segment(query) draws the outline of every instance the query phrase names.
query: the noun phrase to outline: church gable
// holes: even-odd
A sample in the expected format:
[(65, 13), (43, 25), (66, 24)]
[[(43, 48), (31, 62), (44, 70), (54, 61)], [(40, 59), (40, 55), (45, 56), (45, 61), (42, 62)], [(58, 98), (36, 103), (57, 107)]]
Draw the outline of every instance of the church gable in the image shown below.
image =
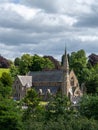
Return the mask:
[(31, 87), (32, 85), (32, 76), (26, 76), (18, 75), (16, 78), (15, 82), (14, 80), (13, 89), (13, 96), (15, 100), (19, 100), (23, 98), (26, 94), (27, 89)]
[(71, 86), (74, 87), (78, 87), (79, 85), (78, 80), (73, 70), (72, 69), (69, 75), (70, 81)]
[(71, 70), (70, 75), (70, 84), (72, 88), (73, 96), (75, 97), (82, 96), (82, 93), (80, 89), (78, 80), (73, 70)]

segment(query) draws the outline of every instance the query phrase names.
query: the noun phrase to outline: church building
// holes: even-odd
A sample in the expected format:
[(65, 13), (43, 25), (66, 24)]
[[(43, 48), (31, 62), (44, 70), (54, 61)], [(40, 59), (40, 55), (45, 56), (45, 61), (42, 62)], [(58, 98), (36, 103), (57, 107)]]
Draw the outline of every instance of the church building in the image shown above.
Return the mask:
[(82, 91), (80, 89), (79, 83), (77, 78), (73, 70), (69, 71), (69, 66), (67, 54), (65, 49), (65, 51), (63, 60), (63, 64), (61, 69), (59, 70), (55, 70), (41, 71), (37, 71), (29, 72), (27, 76), (18, 75), (13, 85), (13, 96), (15, 100), (20, 100), (25, 96), (28, 89), (28, 88), (32, 88), (31, 87), (35, 89), (39, 95), (40, 96), (41, 96), (43, 100), (48, 100), (48, 96), (51, 95), (55, 95), (59, 92), (63, 93), (62, 94), (62, 95), (66, 95), (72, 102), (78, 102), (78, 100), (82, 95)]

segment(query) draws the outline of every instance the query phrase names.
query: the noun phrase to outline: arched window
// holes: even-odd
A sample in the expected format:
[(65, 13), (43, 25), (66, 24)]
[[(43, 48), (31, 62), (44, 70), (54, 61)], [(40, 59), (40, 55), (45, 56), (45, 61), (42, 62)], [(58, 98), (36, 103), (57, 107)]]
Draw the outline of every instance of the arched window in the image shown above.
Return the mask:
[(51, 90), (49, 89), (47, 89), (47, 94), (51, 94)]
[(42, 89), (39, 89), (39, 95), (42, 95)]

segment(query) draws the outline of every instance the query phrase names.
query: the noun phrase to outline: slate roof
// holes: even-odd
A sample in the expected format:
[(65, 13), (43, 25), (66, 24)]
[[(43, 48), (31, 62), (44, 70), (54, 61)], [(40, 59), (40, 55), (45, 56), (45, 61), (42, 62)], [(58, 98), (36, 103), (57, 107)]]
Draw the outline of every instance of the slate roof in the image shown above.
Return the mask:
[(31, 76), (32, 76), (32, 82), (62, 82), (63, 78), (63, 71), (61, 70), (55, 70), (57, 71), (53, 70), (55, 71), (38, 71), (34, 72), (33, 70), (33, 72), (29, 72), (28, 75)]
[(18, 75), (18, 77), (22, 85), (27, 87), (31, 87), (32, 85), (32, 76), (22, 76)]

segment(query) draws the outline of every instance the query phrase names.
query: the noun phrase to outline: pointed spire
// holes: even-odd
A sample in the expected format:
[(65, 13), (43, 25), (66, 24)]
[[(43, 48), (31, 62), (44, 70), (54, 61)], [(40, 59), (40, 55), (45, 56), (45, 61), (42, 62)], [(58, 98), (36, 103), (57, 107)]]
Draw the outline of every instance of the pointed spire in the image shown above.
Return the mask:
[(62, 65), (63, 73), (63, 78), (62, 89), (62, 93), (63, 95), (67, 95), (68, 97), (68, 94), (70, 86), (69, 73), (69, 66), (67, 54), (66, 48), (65, 46), (65, 51), (63, 57), (63, 67)]
[(66, 46), (65, 48), (65, 53), (63, 59), (63, 70), (69, 71), (69, 65), (68, 60)]
[(67, 55), (67, 44), (65, 42), (65, 55)]

